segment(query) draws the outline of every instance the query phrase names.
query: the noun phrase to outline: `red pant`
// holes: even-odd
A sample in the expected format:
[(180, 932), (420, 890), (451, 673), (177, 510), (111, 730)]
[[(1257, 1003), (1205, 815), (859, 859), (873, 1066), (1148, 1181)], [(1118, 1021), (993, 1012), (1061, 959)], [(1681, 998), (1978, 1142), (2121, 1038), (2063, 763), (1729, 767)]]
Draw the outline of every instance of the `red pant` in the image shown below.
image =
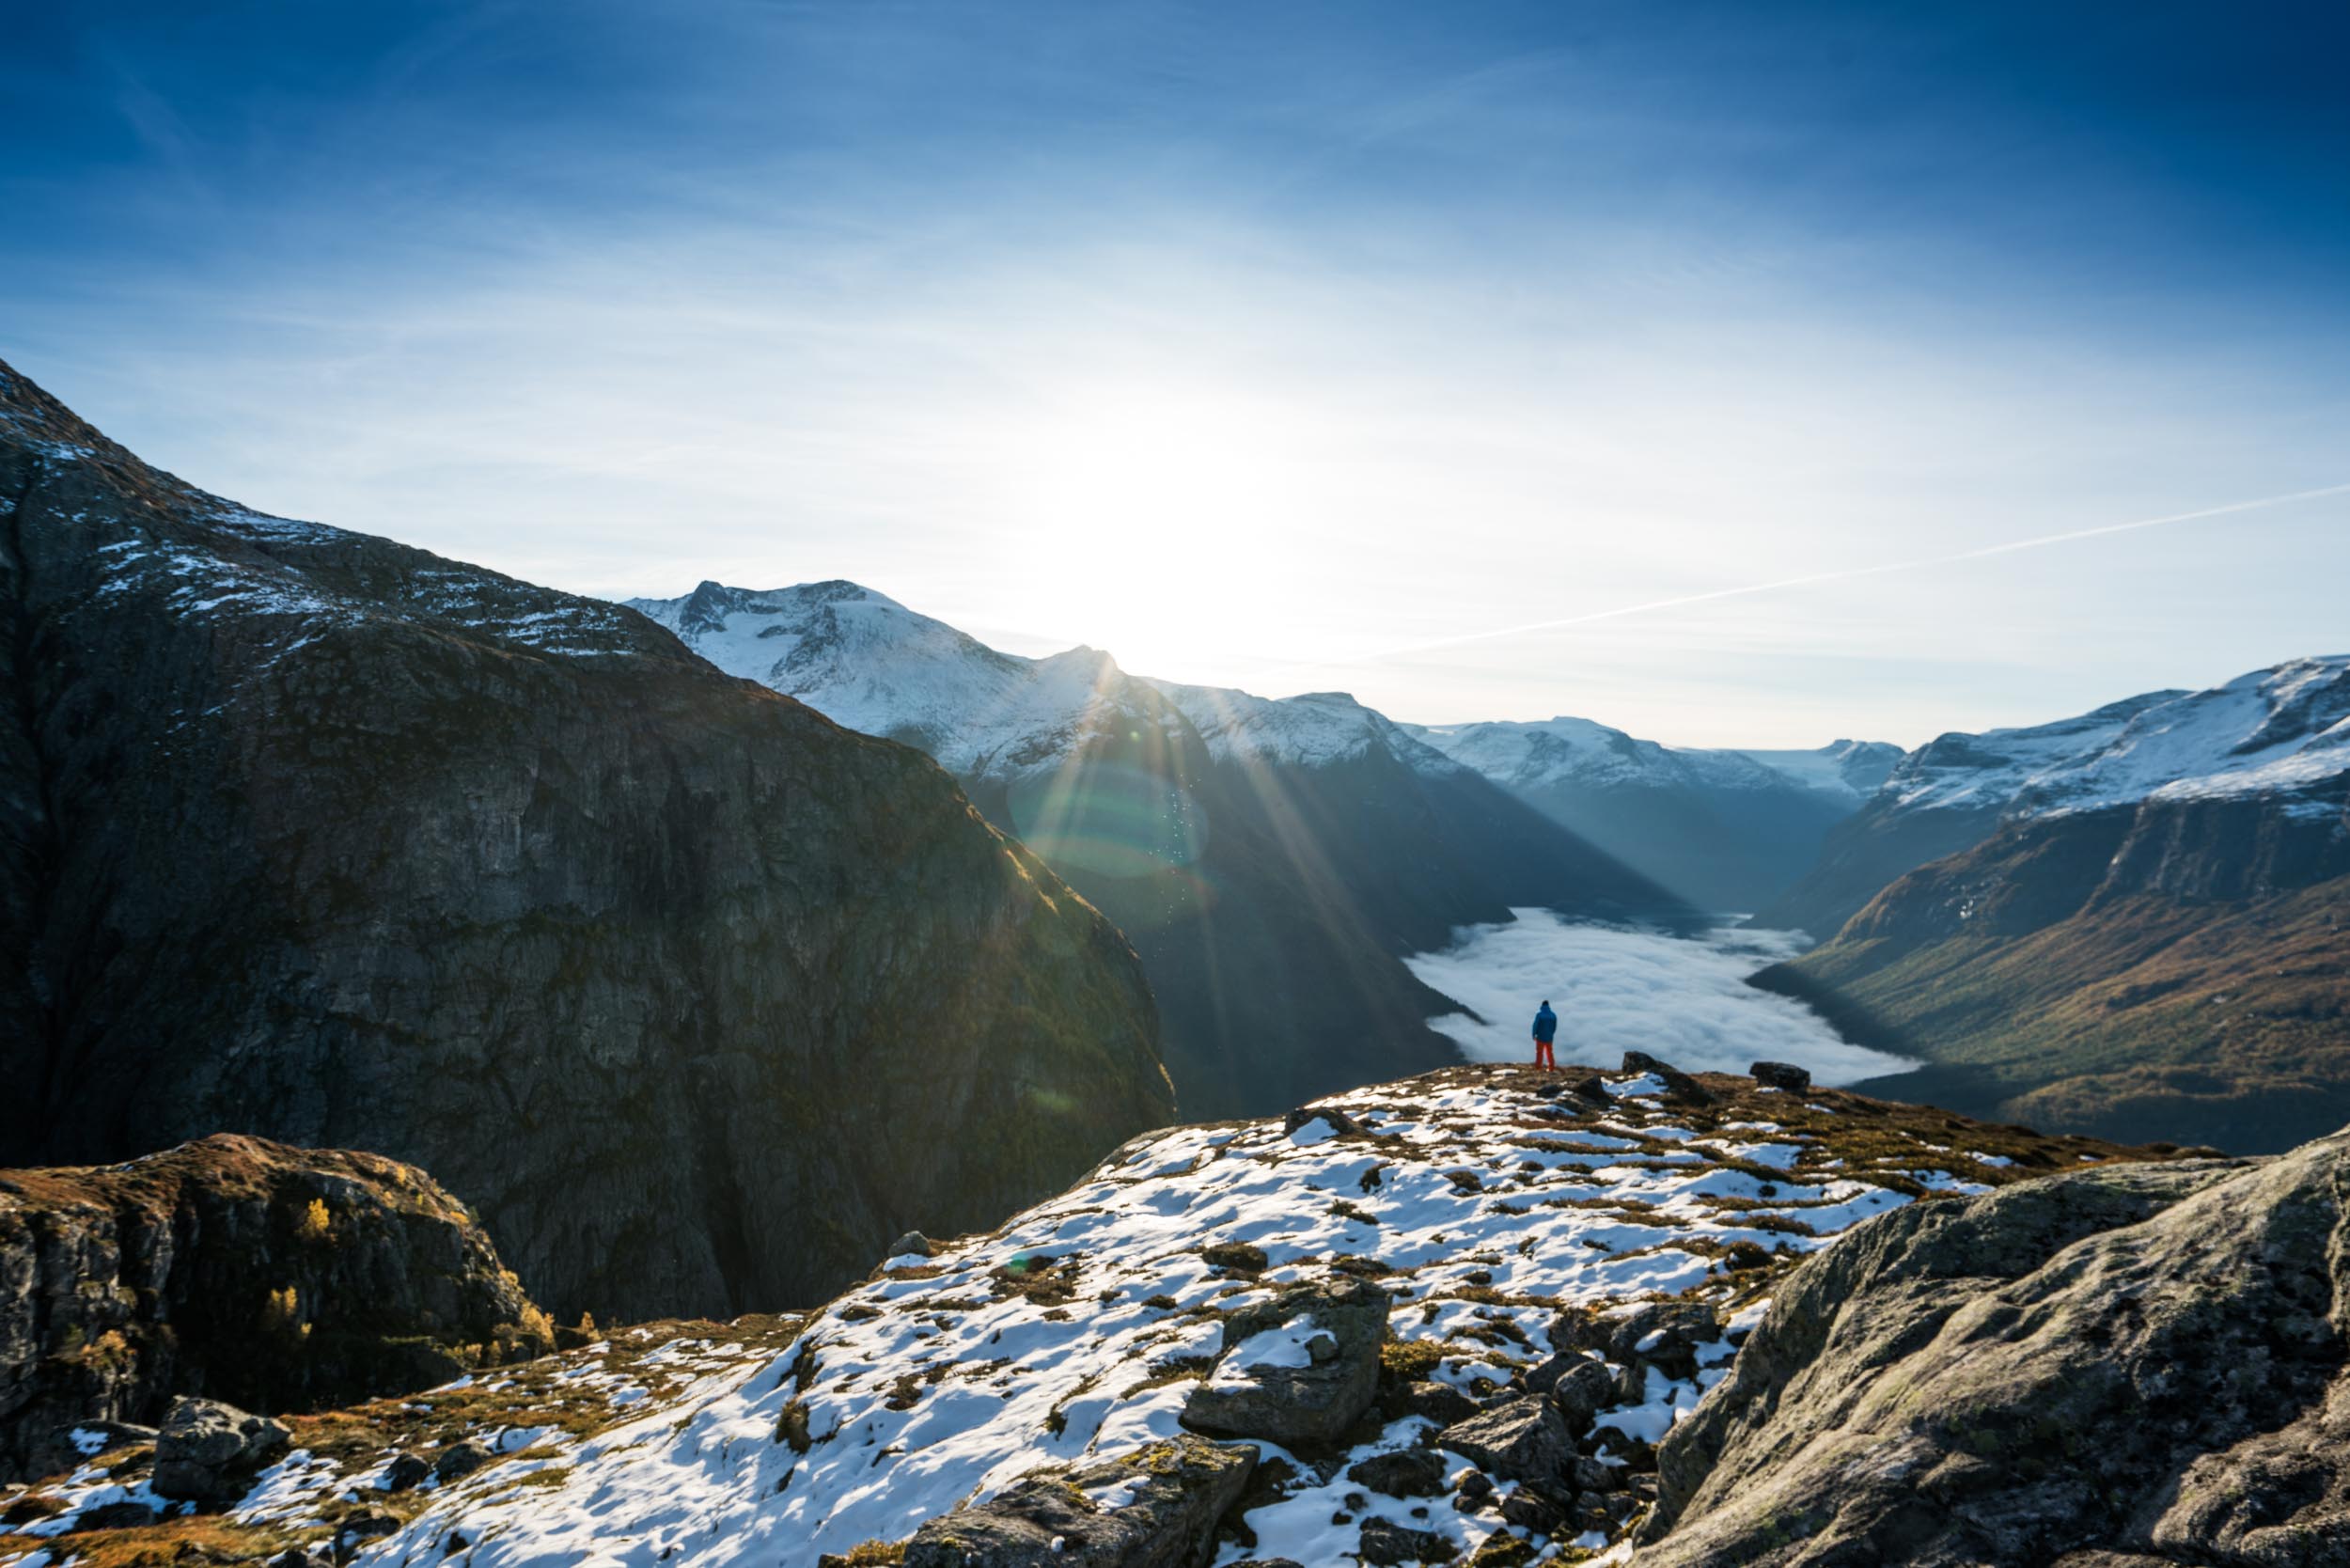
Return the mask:
[(1555, 1069), (1557, 1065), (1553, 1058), (1553, 1045), (1551, 1042), (1536, 1039), (1535, 1043), (1535, 1065), (1540, 1068), (1548, 1068)]

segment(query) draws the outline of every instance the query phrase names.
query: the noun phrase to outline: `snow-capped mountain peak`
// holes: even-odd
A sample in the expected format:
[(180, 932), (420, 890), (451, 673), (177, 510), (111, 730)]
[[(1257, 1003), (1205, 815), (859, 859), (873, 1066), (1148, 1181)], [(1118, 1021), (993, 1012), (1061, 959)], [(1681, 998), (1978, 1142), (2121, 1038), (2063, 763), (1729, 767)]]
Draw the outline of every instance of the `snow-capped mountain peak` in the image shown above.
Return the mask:
[(2014, 816), (2046, 816), (2157, 801), (2296, 792), (2350, 774), (2350, 654), (2294, 659), (2202, 691), (2164, 690), (2141, 695), (2048, 725), (1943, 735), (1905, 759), (1885, 786), (1888, 803), (1903, 810), (1997, 809)]

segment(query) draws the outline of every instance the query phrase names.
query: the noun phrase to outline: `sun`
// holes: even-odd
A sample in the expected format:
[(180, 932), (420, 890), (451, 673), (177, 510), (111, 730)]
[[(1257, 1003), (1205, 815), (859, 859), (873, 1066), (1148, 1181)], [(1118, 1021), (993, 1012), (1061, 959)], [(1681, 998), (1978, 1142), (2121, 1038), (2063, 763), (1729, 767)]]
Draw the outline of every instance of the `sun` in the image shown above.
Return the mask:
[(1045, 417), (1012, 432), (1001, 450), (1011, 537), (1035, 593), (1059, 613), (1058, 623), (1103, 627), (1087, 640), (1108, 647), (1130, 670), (1152, 674), (1195, 665), (1202, 650), (1270, 650), (1283, 645), (1279, 606), (1313, 557), (1318, 435), (1305, 412), (1276, 398), (1238, 388), (1109, 384), (1080, 388), (1048, 400)]

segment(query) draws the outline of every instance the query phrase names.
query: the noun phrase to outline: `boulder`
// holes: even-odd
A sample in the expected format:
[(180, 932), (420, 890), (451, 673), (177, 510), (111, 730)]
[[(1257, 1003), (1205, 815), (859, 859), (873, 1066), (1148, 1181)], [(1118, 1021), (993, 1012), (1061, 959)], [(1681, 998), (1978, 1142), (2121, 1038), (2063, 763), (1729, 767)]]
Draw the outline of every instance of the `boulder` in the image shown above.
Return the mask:
[(1182, 1418), (1183, 1425), (1210, 1435), (1261, 1438), (1287, 1445), (1334, 1443), (1367, 1411), (1377, 1392), (1380, 1347), (1386, 1335), (1390, 1297), (1372, 1282), (1352, 1278), (1295, 1285), (1272, 1299), (1235, 1310), (1223, 1323), (1223, 1347), (1212, 1373), (1188, 1398)]
[(159, 1497), (214, 1504), (242, 1497), (253, 1473), (266, 1461), (287, 1448), (290, 1435), (286, 1423), (215, 1401), (183, 1397), (174, 1401), (156, 1437), (152, 1489)]
[[(1256, 1465), (1256, 1449), (1213, 1443), (1185, 1434), (1115, 1460), (1035, 1471), (990, 1499), (926, 1522), (905, 1546), (902, 1568), (1190, 1568), (1212, 1556), (1217, 1524), (1239, 1498)], [(1092, 1499), (1115, 1487), (1122, 1500), (1106, 1507)]]
[(380, 1487), (384, 1491), (397, 1493), (412, 1490), (432, 1473), (432, 1466), (415, 1453), (402, 1452), (396, 1455), (387, 1464)]
[(1549, 1334), (1555, 1349), (1564, 1353), (1591, 1352), (1628, 1368), (1643, 1362), (1677, 1379), (1694, 1377), (1699, 1349), (1723, 1340), (1725, 1332), (1713, 1307), (1701, 1302), (1667, 1301), (1644, 1304), (1631, 1310), (1600, 1315), (1570, 1310), (1554, 1321)]
[(1461, 1546), (1442, 1533), (1406, 1527), (1386, 1519), (1376, 1517), (1363, 1521), (1359, 1528), (1357, 1553), (1362, 1562), (1384, 1568), (1404, 1563), (1449, 1563), (1460, 1554)]
[(892, 1258), (907, 1256), (933, 1257), (936, 1250), (934, 1244), (919, 1231), (905, 1231), (889, 1248), (885, 1256)]
[(1318, 1120), (1327, 1123), (1336, 1134), (1361, 1134), (1364, 1129), (1343, 1111), (1335, 1107), (1308, 1105), (1298, 1107), (1288, 1112), (1284, 1120), (1284, 1133), (1292, 1136)]
[(2254, 1167), (2206, 1161), (2101, 1168), (1899, 1210), (1857, 1227), (1793, 1273), (1724, 1380), (1661, 1444), (1659, 1496), (1641, 1568), (1704, 1568), (1765, 1561), (1778, 1568), (1857, 1561), (1975, 1562), (1993, 1568), (2141, 1561), (2322, 1565), (2350, 1560), (2350, 1141), (2343, 1133)]
[(447, 1484), (473, 1473), (492, 1462), (495, 1455), (483, 1444), (470, 1439), (456, 1443), (443, 1450), (433, 1465), (432, 1473), (436, 1481), (443, 1484)]
[(1395, 1497), (1441, 1496), (1446, 1489), (1447, 1468), (1443, 1457), (1436, 1450), (1423, 1448), (1374, 1454), (1355, 1464), (1346, 1472), (1346, 1477), (1373, 1492)]
[(1749, 1074), (1758, 1085), (1798, 1093), (1809, 1090), (1811, 1084), (1811, 1075), (1809, 1070), (1789, 1063), (1762, 1060), (1750, 1064)]
[(1575, 1438), (1559, 1411), (1544, 1398), (1529, 1396), (1515, 1399), (1442, 1432), (1436, 1440), (1440, 1448), (1465, 1456), (1494, 1477), (1556, 1488), (1576, 1456)]
[(1606, 1361), (1580, 1356), (1552, 1381), (1547, 1390), (1548, 1401), (1560, 1416), (1570, 1433), (1578, 1439), (1590, 1432), (1597, 1413), (1617, 1402), (1619, 1388), (1615, 1371)]
[(1713, 1094), (1686, 1074), (1643, 1052), (1632, 1051), (1624, 1053), (1622, 1070), (1626, 1073), (1641, 1073), (1654, 1075), (1664, 1083), (1666, 1099), (1684, 1104), (1701, 1105), (1713, 1102)]

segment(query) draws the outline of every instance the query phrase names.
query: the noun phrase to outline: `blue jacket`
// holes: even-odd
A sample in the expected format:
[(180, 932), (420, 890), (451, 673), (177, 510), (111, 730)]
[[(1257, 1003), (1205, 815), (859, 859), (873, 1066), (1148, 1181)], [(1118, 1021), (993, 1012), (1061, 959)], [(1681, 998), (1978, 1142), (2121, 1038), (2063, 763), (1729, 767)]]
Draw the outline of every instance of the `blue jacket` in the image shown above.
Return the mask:
[(1538, 1010), (1533, 1021), (1533, 1036), (1537, 1041), (1547, 1043), (1554, 1042), (1558, 1022), (1557, 1014), (1545, 1004)]

